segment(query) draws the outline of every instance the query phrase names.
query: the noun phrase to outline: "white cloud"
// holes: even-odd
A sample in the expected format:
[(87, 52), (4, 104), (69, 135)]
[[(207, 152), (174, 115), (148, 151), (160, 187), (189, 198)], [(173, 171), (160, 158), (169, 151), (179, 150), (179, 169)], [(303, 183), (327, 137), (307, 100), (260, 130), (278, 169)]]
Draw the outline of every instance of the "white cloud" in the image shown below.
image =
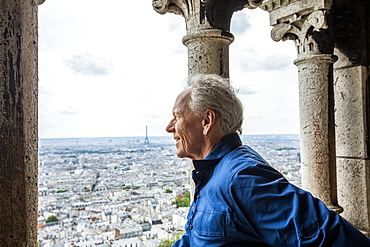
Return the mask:
[(249, 30), (250, 30), (252, 25), (250, 21), (250, 16), (245, 14), (244, 11), (246, 10), (234, 13), (234, 16), (233, 16), (230, 29), (232, 33), (236, 36), (239, 36), (244, 34)]
[(95, 57), (90, 54), (87, 53), (79, 55), (75, 55), (71, 57), (64, 60), (65, 64), (72, 70), (77, 73), (79, 73), (87, 75), (108, 75), (111, 69), (112, 65), (110, 61), (100, 57)]
[(78, 112), (71, 106), (66, 106), (59, 110), (59, 113), (65, 115), (71, 115), (78, 114)]

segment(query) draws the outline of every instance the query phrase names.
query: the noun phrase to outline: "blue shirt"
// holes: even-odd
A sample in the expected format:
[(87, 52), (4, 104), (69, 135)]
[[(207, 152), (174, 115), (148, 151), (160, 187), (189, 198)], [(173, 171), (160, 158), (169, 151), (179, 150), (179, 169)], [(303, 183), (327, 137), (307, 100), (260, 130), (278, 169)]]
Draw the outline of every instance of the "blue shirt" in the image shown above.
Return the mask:
[(274, 246), (278, 247), (299, 246), (329, 246), (342, 247), (356, 246), (360, 247), (370, 246), (370, 240), (335, 212), (325, 206), (323, 202), (313, 197), (310, 193), (291, 184), (278, 172), (273, 168), (257, 153), (248, 146), (243, 146), (237, 133), (226, 136), (204, 160), (193, 160), (194, 165), (193, 178), (195, 185), (194, 199), (189, 211), (185, 228), (186, 232), (180, 240), (176, 242), (174, 246), (210, 247), (215, 246)]

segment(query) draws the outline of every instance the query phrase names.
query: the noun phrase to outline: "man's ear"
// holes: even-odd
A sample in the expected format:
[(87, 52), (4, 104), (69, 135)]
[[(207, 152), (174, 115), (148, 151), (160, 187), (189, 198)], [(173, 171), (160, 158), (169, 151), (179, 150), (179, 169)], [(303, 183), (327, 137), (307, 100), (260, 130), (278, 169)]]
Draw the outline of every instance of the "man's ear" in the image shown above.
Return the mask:
[(207, 109), (203, 114), (202, 129), (203, 127), (203, 135), (207, 135), (208, 134), (211, 127), (215, 124), (216, 120), (216, 115), (215, 111), (211, 110), (212, 109)]

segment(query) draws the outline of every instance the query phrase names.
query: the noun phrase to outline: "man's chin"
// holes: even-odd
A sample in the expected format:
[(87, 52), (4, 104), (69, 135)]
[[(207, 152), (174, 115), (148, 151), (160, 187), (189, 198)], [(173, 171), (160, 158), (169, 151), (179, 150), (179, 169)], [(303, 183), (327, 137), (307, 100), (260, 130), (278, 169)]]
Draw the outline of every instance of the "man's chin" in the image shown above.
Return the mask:
[(183, 153), (179, 153), (178, 151), (177, 156), (179, 158), (186, 158), (186, 157)]
[(178, 156), (176, 157), (182, 158), (186, 158), (187, 157), (184, 151), (183, 150), (178, 148), (177, 151), (176, 155)]

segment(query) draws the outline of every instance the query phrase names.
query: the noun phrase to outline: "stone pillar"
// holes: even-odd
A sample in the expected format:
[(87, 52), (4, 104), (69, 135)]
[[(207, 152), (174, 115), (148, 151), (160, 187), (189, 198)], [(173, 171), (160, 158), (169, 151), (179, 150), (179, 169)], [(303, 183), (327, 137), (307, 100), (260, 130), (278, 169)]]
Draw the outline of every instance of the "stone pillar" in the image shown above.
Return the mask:
[(302, 188), (309, 190), (315, 196), (319, 198), (329, 207), (341, 210), (338, 206), (337, 199), (336, 173), (335, 140), (334, 106), (332, 71), (333, 72), (332, 66), (336, 59), (333, 55), (326, 54), (319, 55), (305, 56), (294, 61), (298, 67), (299, 81), (300, 119), (301, 157)]
[(254, 8), (262, 4), (263, 0), (187, 0), (152, 0), (153, 6), (158, 13), (163, 14), (169, 12), (182, 15), (185, 18), (187, 33), (183, 40), (184, 45), (188, 47), (188, 75), (200, 74), (217, 74), (227, 78), (229, 77), (229, 46), (232, 42), (234, 38), (230, 32), (230, 24), (231, 18), (234, 12), (245, 7)]
[(337, 202), (336, 163), (335, 136), (334, 109), (333, 76), (333, 63), (337, 60), (333, 53), (333, 43), (330, 38), (327, 22), (327, 12), (331, 5), (331, 1), (320, 0), (312, 1), (301, 1), (285, 2), (273, 0), (265, 2), (263, 8), (270, 12), (270, 24), (274, 27), (271, 34), (274, 41), (291, 39), (295, 41), (297, 52), (297, 59), (293, 62), (298, 66), (299, 81), (300, 109), (301, 166), (302, 178), (302, 187), (321, 199), (325, 204), (338, 212), (343, 211)]
[(43, 1), (33, 0), (2, 0), (0, 10), (1, 25), (0, 30), (0, 63), (0, 172), (0, 246), (36, 246), (37, 237), (38, 171), (38, 132), (37, 105), (38, 85), (37, 64), (38, 60), (37, 49), (38, 40), (37, 27), (37, 6)]
[(229, 46), (234, 39), (232, 34), (226, 31), (222, 31), (217, 29), (210, 29), (206, 30), (197, 31), (193, 33), (186, 35), (183, 39), (183, 43), (187, 46), (188, 50), (188, 76), (201, 73), (206, 74), (218, 74), (224, 77), (229, 78)]

